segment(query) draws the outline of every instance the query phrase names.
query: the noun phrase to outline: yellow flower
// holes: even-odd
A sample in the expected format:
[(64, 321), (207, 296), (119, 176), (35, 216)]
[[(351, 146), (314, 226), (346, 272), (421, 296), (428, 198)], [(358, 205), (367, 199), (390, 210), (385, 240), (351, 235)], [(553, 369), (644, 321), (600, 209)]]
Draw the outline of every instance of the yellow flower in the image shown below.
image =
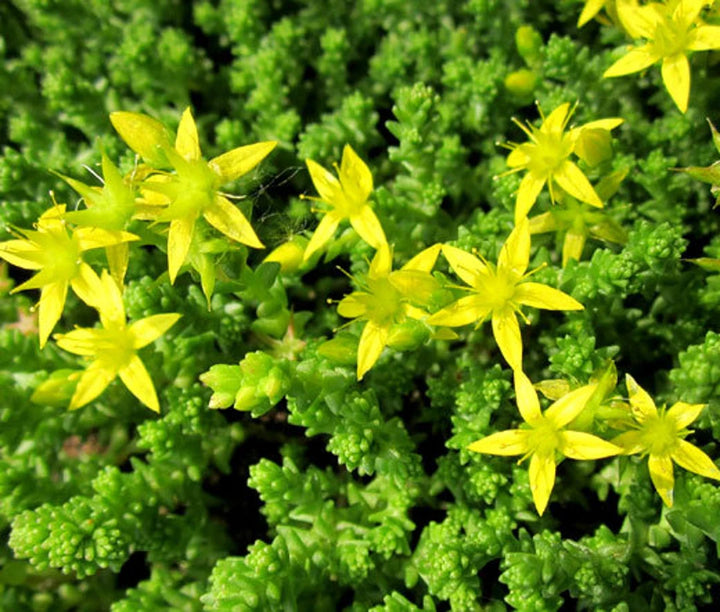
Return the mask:
[(116, 112), (109, 115), (114, 127), (129, 146), (141, 156), (158, 158), (160, 150), (175, 170), (174, 174), (164, 173), (143, 183), (143, 189), (161, 194), (164, 207), (157, 213), (156, 221), (169, 221), (168, 244), (168, 272), (172, 283), (188, 255), (196, 222), (201, 216), (211, 225), (231, 239), (255, 248), (264, 248), (244, 214), (219, 191), (219, 187), (242, 176), (251, 170), (275, 148), (277, 141), (267, 141), (239, 147), (207, 161), (202, 156), (199, 144), (197, 127), (188, 107), (182, 115), (174, 145), (170, 146), (167, 134), (155, 120), (137, 113), (127, 112)]
[(50, 334), (62, 313), (69, 286), (86, 303), (94, 305), (96, 297), (91, 289), (97, 276), (90, 266), (82, 260), (82, 252), (92, 249), (112, 246), (138, 238), (130, 233), (89, 227), (81, 227), (70, 231), (63, 217), (65, 210), (65, 205), (57, 205), (41, 215), (34, 230), (15, 230), (21, 238), (0, 242), (0, 257), (18, 267), (38, 271), (32, 278), (15, 288), (12, 292), (30, 289), (41, 289), (39, 305), (39, 339), (41, 348), (45, 345)]
[(315, 199), (330, 206), (330, 210), (320, 210), (324, 215), (317, 227), (305, 251), (304, 260), (308, 259), (328, 242), (333, 235), (341, 221), (348, 219), (353, 227), (363, 240), (376, 249), (387, 242), (382, 226), (368, 202), (369, 197), (373, 189), (373, 179), (369, 168), (349, 145), (345, 145), (340, 166), (336, 167), (338, 178), (310, 158), (306, 162), (313, 183), (320, 197)]
[(455, 247), (444, 245), (441, 250), (454, 271), (470, 287), (461, 287), (471, 293), (432, 315), (426, 323), (453, 327), (476, 323), (478, 327), (489, 316), (492, 322), (493, 334), (504, 358), (514, 370), (522, 368), (522, 341), (516, 313), (522, 314), (519, 306), (526, 305), (532, 307), (553, 310), (580, 310), (584, 307), (573, 298), (561, 291), (542, 284), (527, 281), (527, 271), (531, 244), (528, 219), (524, 217), (513, 230), (501, 250), (496, 266)]
[(123, 301), (119, 287), (107, 272), (103, 271), (103, 276), (94, 283), (92, 288), (97, 294), (95, 305), (99, 312), (102, 328), (98, 329), (78, 328), (66, 334), (56, 334), (55, 338), (60, 348), (92, 360), (81, 376), (70, 403), (70, 409), (77, 409), (98, 397), (118, 375), (129, 391), (151, 410), (159, 413), (159, 404), (153, 383), (143, 363), (137, 354), (138, 350), (153, 342), (169, 329), (180, 318), (179, 314), (173, 313), (153, 315), (127, 325)]
[(358, 347), (357, 377), (360, 381), (367, 371), (371, 369), (387, 344), (392, 326), (408, 319), (421, 319), (427, 316), (426, 312), (411, 303), (422, 304), (430, 300), (432, 293), (440, 287), (430, 273), (440, 251), (440, 245), (429, 247), (407, 262), (400, 270), (392, 271), (392, 252), (387, 243), (382, 243), (372, 260), (363, 291), (354, 292), (342, 299), (338, 305), (338, 313), (343, 317), (363, 320), (367, 321), (363, 329)]
[(643, 70), (661, 60), (661, 71), (664, 84), (680, 111), (685, 113), (688, 106), (690, 86), (690, 69), (687, 56), (688, 52), (716, 49), (720, 48), (720, 26), (706, 25), (698, 18), (700, 11), (708, 4), (707, 0), (672, 0), (665, 3), (654, 2), (641, 6), (634, 0), (617, 0), (618, 17), (628, 34), (635, 39), (646, 39), (646, 43), (634, 47), (605, 71), (604, 77), (622, 76)]
[(618, 435), (612, 442), (624, 448), (624, 454), (642, 453), (648, 456), (648, 466), (651, 479), (657, 491), (667, 506), (673, 506), (673, 492), (674, 486), (673, 461), (685, 469), (706, 477), (720, 480), (720, 470), (705, 453), (683, 439), (691, 432), (685, 428), (699, 417), (705, 405), (677, 402), (667, 411), (664, 406), (659, 410), (647, 392), (639, 386), (632, 376), (626, 375), (626, 382), (635, 430)]
[(511, 143), (507, 145), (511, 150), (506, 162), (511, 169), (500, 176), (520, 171), (528, 170), (520, 184), (516, 198), (515, 213), (515, 223), (526, 217), (547, 182), (551, 199), (555, 203), (554, 183), (566, 192), (581, 201), (601, 209), (603, 203), (582, 171), (570, 158), (573, 153), (579, 154), (577, 147), (579, 143), (586, 148), (584, 135), (592, 132), (612, 130), (623, 122), (622, 118), (610, 118), (593, 121), (582, 126), (564, 131), (572, 113), (569, 103), (564, 103), (551, 112), (543, 121), (539, 128), (513, 120), (527, 135), (530, 141), (522, 144)]
[[(66, 212), (65, 218), (75, 224), (85, 227), (95, 227), (113, 231), (125, 230), (136, 211), (135, 191), (125, 181), (117, 168), (103, 152), (102, 157), (103, 187), (90, 186), (80, 181), (58, 174), (65, 181), (82, 196), (88, 209)], [(118, 283), (122, 285), (129, 259), (129, 249), (127, 241), (106, 247), (106, 253), (111, 272)]]
[[(580, 260), (586, 240), (590, 237), (618, 244), (624, 244), (628, 238), (622, 227), (603, 211), (595, 209), (568, 196), (564, 201), (564, 207), (558, 207), (547, 212), (529, 219), (530, 234), (536, 234), (554, 231), (564, 233), (564, 237), (562, 253), (562, 264), (564, 268), (570, 259)], [(611, 174), (601, 180), (597, 187), (598, 194), (606, 200), (613, 194), (628, 171), (623, 170)]]
[(521, 370), (515, 370), (514, 375), (516, 399), (521, 416), (528, 427), (498, 432), (474, 442), (467, 446), (469, 450), (480, 453), (505, 456), (523, 455), (520, 462), (530, 456), (529, 476), (532, 495), (538, 514), (543, 515), (555, 482), (557, 454), (576, 460), (594, 460), (618, 454), (623, 450), (609, 442), (588, 433), (576, 431), (568, 431), (564, 428), (580, 415), (596, 391), (597, 384), (586, 385), (564, 395), (552, 404), (545, 412), (541, 412), (538, 396), (531, 382)]

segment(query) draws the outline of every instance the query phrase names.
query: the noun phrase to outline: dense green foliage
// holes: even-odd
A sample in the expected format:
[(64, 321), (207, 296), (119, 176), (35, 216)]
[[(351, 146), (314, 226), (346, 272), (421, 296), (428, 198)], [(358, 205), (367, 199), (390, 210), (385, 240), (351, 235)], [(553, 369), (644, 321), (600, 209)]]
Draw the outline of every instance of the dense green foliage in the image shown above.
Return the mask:
[[(161, 414), (148, 412), (118, 381), (84, 409), (67, 412), (68, 375), (83, 363), (51, 343), (43, 349), (25, 327), (35, 295), (8, 293), (28, 275), (15, 268), (2, 281), (0, 308), (0, 529), (0, 610), (26, 610), (319, 610), (558, 610), (562, 605), (595, 610), (695, 610), (720, 599), (720, 491), (714, 482), (677, 469), (674, 507), (663, 506), (639, 457), (560, 464), (551, 503), (541, 518), (535, 513), (525, 464), (466, 451), (471, 441), (518, 424), (510, 370), (500, 356), (489, 326), (459, 331), (460, 339), (415, 341), (409, 351), (387, 350), (361, 382), (356, 381), (354, 351), (361, 328), (354, 323), (327, 342), (345, 321), (329, 303), (356, 289), (349, 275), (363, 276), (373, 252), (345, 225), (322, 256), (290, 272), (263, 260), (264, 253), (239, 246), (218, 256), (216, 287), (209, 306), (194, 270), (168, 283), (165, 253), (147, 246), (132, 251), (124, 300), (130, 320), (167, 312), (182, 313), (182, 320), (141, 355), (160, 396)], [(174, 129), (184, 108), (192, 104), (207, 157), (259, 140), (280, 141), (272, 155), (228, 191), (249, 195), (241, 203), (263, 243), (271, 249), (314, 227), (317, 220), (299, 194), (315, 194), (303, 161), (309, 157), (330, 168), (348, 142), (368, 164), (374, 176), (373, 205), (400, 265), (437, 241), (476, 250), (492, 261), (511, 230), (518, 174), (492, 179), (507, 168), (501, 143), (526, 138), (510, 118), (537, 120), (536, 98), (543, 111), (578, 100), (574, 124), (617, 115), (626, 121), (613, 131), (614, 155), (587, 173), (592, 182), (616, 169), (629, 172), (605, 210), (628, 234), (624, 246), (588, 239), (583, 260), (561, 267), (562, 236), (534, 235), (531, 267), (548, 264), (532, 278), (572, 294), (586, 309), (565, 314), (528, 309), (529, 325), (523, 325), (524, 369), (533, 382), (558, 377), (583, 386), (613, 358), (620, 373), (631, 373), (660, 405), (680, 400), (708, 405), (689, 440), (715, 458), (720, 457), (720, 277), (686, 260), (720, 256), (720, 218), (709, 186), (673, 169), (708, 166), (718, 159), (705, 118), (719, 124), (718, 52), (693, 56), (690, 108), (682, 115), (664, 90), (659, 69), (619, 79), (600, 78), (627, 39), (619, 29), (593, 22), (579, 30), (575, 24), (583, 3), (573, 0), (361, 0), (241, 0), (9, 0), (0, 5), (0, 216), (7, 240), (13, 227), (29, 228), (50, 204), (49, 191), (72, 209), (79, 196), (48, 169), (92, 183), (82, 166), (97, 167), (102, 149), (128, 173), (136, 161), (108, 121), (108, 113), (122, 109), (148, 113)], [(95, 324), (92, 310), (70, 295), (58, 331)], [(546, 190), (536, 204), (540, 211), (551, 206)], [(51, 392), (31, 398), (41, 382)], [(444, 262), (435, 277), (452, 277)]]

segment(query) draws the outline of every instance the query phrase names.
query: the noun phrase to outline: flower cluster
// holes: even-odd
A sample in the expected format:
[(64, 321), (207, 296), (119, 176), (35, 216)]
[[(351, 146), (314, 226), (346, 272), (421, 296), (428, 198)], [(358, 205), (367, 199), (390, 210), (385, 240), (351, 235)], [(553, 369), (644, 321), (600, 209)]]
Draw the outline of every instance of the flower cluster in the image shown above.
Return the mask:
[[(130, 244), (153, 244), (148, 232), (160, 237), (167, 235), (168, 274), (172, 284), (186, 260), (198, 271), (207, 299), (211, 297), (215, 280), (215, 271), (205, 244), (209, 229), (200, 225), (201, 219), (232, 241), (258, 248), (263, 246), (243, 212), (233, 205), (219, 188), (251, 171), (275, 146), (277, 142), (263, 142), (236, 148), (209, 161), (202, 159), (196, 123), (187, 108), (182, 116), (174, 142), (170, 133), (160, 122), (146, 115), (132, 112), (116, 112), (109, 115), (114, 127), (129, 146), (143, 161), (125, 178), (106, 155), (102, 155), (103, 186), (93, 186), (59, 174), (82, 198), (85, 209), (67, 211), (65, 204), (56, 204), (39, 217), (33, 230), (15, 229), (17, 238), (0, 243), (0, 257), (12, 264), (37, 273), (12, 291), (40, 289), (38, 328), (40, 347), (45, 346), (53, 329), (61, 318), (69, 287), (87, 305), (97, 310), (101, 325), (99, 329), (78, 328), (67, 333), (54, 335), (59, 347), (88, 359), (90, 363), (81, 375), (68, 374), (75, 387), (69, 408), (76, 409), (92, 401), (118, 376), (133, 395), (154, 412), (160, 409), (154, 386), (137, 352), (163, 335), (181, 317), (177, 313), (157, 314), (127, 324), (122, 295), (124, 278), (130, 257)], [(105, 248), (108, 269), (99, 274), (84, 259), (84, 252)], [(151, 223), (146, 229), (141, 226), (142, 221)]]
[[(516, 402), (523, 425), (473, 441), (467, 448), (480, 454), (517, 455), (529, 460), (530, 489), (538, 513), (543, 514), (554, 486), (557, 464), (561, 459), (594, 460), (620, 454), (647, 454), (651, 479), (667, 506), (673, 503), (673, 463), (704, 476), (720, 480), (720, 471), (704, 453), (684, 440), (687, 426), (697, 418), (704, 406), (677, 402), (669, 411), (659, 410), (631, 376), (627, 375), (628, 402), (611, 396), (617, 381), (614, 373), (574, 388), (564, 381), (536, 385), (553, 403), (543, 412), (536, 389), (523, 370), (523, 343), (518, 317), (529, 322), (522, 308), (568, 311), (583, 310), (583, 304), (561, 290), (529, 279), (539, 268), (530, 271), (532, 233), (564, 231), (562, 263), (580, 258), (587, 236), (621, 243), (625, 240), (624, 229), (603, 212), (603, 202), (615, 192), (628, 171), (607, 173), (594, 188), (571, 154), (587, 169), (600, 168), (612, 155), (610, 131), (622, 123), (620, 118), (601, 119), (567, 129), (573, 108), (566, 102), (555, 108), (537, 127), (517, 123), (530, 138), (528, 143), (509, 145), (508, 172), (526, 171), (516, 195), (515, 222), (494, 263), (475, 251), (469, 252), (447, 243), (427, 247), (393, 271), (393, 248), (372, 205), (374, 182), (370, 169), (348, 143), (335, 175), (311, 159), (305, 161), (318, 196), (301, 196), (322, 203), (320, 222), (310, 237), (280, 245), (265, 260), (288, 270), (313, 265), (345, 219), (375, 253), (364, 276), (352, 279), (358, 288), (337, 302), (338, 315), (363, 325), (358, 338), (351, 335), (350, 347), (336, 339), (319, 348), (324, 354), (352, 352), (359, 381), (375, 366), (386, 348), (408, 351), (428, 341), (460, 338), (451, 328), (472, 325), (477, 329), (488, 318), (500, 353), (513, 372)], [(106, 156), (102, 155), (103, 187), (94, 187), (61, 175), (81, 196), (86, 208), (69, 212), (58, 203), (39, 218), (35, 230), (15, 230), (19, 238), (0, 244), (0, 258), (38, 273), (15, 290), (41, 289), (39, 334), (42, 347), (61, 316), (68, 288), (99, 314), (100, 328), (81, 328), (55, 335), (58, 347), (91, 361), (83, 372), (68, 375), (74, 386), (70, 409), (78, 408), (97, 398), (116, 377), (150, 410), (160, 411), (155, 387), (137, 352), (171, 329), (181, 316), (176, 313), (156, 314), (128, 324), (122, 297), (123, 281), (130, 257), (130, 245), (147, 243), (149, 233), (166, 240), (169, 283), (173, 283), (186, 262), (198, 272), (208, 301), (213, 293), (215, 274), (205, 238), (214, 230), (226, 239), (255, 248), (264, 247), (247, 218), (219, 188), (252, 170), (277, 144), (271, 141), (242, 146), (207, 161), (202, 157), (196, 124), (187, 108), (174, 137), (159, 121), (139, 113), (117, 112), (110, 116), (115, 129), (142, 161), (125, 178)], [(616, 436), (609, 441), (587, 431), (611, 401), (613, 418), (605, 424)], [(104, 247), (108, 268), (99, 275), (83, 258), (84, 252)], [(550, 192), (552, 209), (533, 218), (526, 217), (546, 183)], [(433, 273), (440, 252), (463, 285), (457, 285)], [(233, 385), (236, 407), (256, 405), (238, 400), (247, 389)], [(209, 384), (226, 385), (218, 370), (202, 379)], [(269, 394), (271, 404), (278, 402), (284, 384)]]

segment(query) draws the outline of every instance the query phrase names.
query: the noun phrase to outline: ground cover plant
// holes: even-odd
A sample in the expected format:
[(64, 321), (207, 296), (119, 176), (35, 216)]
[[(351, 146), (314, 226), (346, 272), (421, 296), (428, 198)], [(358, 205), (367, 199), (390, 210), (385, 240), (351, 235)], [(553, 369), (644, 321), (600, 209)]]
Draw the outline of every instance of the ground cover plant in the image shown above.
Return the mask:
[(0, 4), (0, 210), (2, 221), (0, 284), (0, 522), (0, 608), (4, 610), (385, 610), (708, 610), (719, 597), (720, 435), (720, 215), (715, 208), (720, 187), (720, 4), (704, 0), (421, 1), (149, 0), (84, 1), (12, 0)]

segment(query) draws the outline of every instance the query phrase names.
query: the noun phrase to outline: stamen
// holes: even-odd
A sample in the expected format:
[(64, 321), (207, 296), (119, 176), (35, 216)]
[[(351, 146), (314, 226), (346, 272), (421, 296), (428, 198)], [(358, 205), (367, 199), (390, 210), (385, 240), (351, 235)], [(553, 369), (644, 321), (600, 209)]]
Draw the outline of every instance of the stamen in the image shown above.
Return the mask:
[(531, 140), (535, 141), (535, 139), (531, 130), (531, 127), (527, 127), (524, 125), (517, 119), (513, 117), (511, 119)]
[(499, 174), (493, 176), (492, 179), (497, 180), (504, 177), (520, 171), (526, 170), (529, 164), (528, 164), (506, 170)]
[(524, 279), (541, 270), (546, 267), (548, 266), (547, 262), (544, 262), (538, 266), (530, 271), (524, 274), (520, 279)]
[(515, 311), (521, 318), (526, 325), (530, 325), (530, 321), (526, 315), (522, 311), (520, 308), (515, 308)]

